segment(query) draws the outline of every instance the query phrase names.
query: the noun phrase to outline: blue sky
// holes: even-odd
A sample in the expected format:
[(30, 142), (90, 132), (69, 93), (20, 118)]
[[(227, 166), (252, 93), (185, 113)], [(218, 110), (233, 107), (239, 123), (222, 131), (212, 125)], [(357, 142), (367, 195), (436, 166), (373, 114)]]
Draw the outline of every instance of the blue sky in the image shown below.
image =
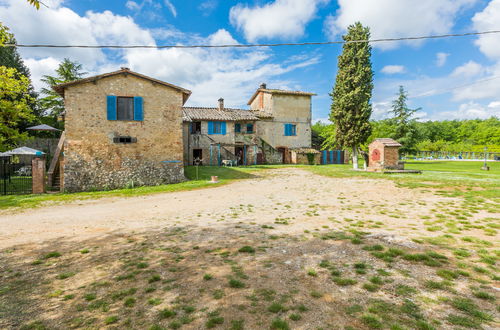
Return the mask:
[[(0, 0), (0, 20), (12, 30), (19, 43), (86, 44), (214, 44), (296, 42), (339, 40), (349, 24), (359, 21), (370, 27), (374, 38), (386, 38), (493, 30), (500, 30), (500, 0), (268, 0), (233, 1), (225, 0), (137, 0), (133, 1), (97, 0), (43, 0), (48, 6), (37, 11), (18, 0)], [(331, 102), (328, 94), (334, 83), (341, 46), (318, 46), (241, 49), (88, 50), (76, 49), (24, 49), (20, 51), (31, 71), (34, 84), (39, 89), (41, 75), (51, 74), (64, 57), (79, 61), (90, 74), (113, 71), (122, 66), (192, 90), (193, 94), (187, 105), (215, 106), (219, 97), (224, 97), (228, 106), (246, 108), (246, 102), (261, 82), (267, 82), (268, 87), (310, 91), (318, 94), (313, 101), (313, 119), (326, 120)], [(421, 108), (418, 114), (422, 120), (486, 118), (500, 115), (500, 35), (457, 38), (424, 41), (374, 44), (372, 61), (375, 74), (375, 88), (373, 97), (374, 119), (385, 118), (400, 84), (408, 90), (412, 108)]]

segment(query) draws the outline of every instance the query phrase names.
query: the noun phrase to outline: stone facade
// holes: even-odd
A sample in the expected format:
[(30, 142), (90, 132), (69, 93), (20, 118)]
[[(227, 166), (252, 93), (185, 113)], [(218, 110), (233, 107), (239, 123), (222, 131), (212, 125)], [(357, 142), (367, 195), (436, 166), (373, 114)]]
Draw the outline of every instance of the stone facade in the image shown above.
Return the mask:
[(291, 163), (295, 164), (306, 165), (320, 165), (321, 163), (321, 154), (319, 151), (312, 149), (309, 150), (305, 149), (300, 149), (296, 150), (291, 150)]
[(35, 194), (40, 194), (45, 193), (45, 186), (46, 162), (44, 158), (39, 158), (37, 157), (32, 159), (32, 193)]
[[(111, 189), (144, 185), (156, 185), (184, 181), (183, 162), (182, 106), (189, 95), (189, 91), (136, 74), (125, 68), (113, 74), (108, 74), (98, 79), (85, 79), (81, 82), (62, 86), (65, 102), (65, 129), (63, 189), (68, 192)], [(143, 100), (143, 119), (138, 121), (107, 120), (107, 99), (108, 95), (132, 97), (140, 96)], [(133, 143), (117, 143), (117, 138), (123, 136), (133, 138)], [(61, 87), (57, 90), (61, 93)]]
[(369, 165), (368, 170), (371, 171), (396, 170), (402, 170), (403, 166), (399, 159), (399, 148), (402, 146), (397, 141), (387, 138), (374, 140), (369, 146)]

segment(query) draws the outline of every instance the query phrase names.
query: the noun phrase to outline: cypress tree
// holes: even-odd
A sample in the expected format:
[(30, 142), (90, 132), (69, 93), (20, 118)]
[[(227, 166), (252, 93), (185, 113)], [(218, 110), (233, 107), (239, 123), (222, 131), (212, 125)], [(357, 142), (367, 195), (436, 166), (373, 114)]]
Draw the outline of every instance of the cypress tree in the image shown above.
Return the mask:
[(371, 125), (369, 121), (372, 111), (372, 107), (370, 101), (372, 95), (373, 85), (373, 73), (371, 61), (371, 45), (367, 42), (363, 42), (349, 43), (349, 41), (360, 40), (369, 40), (370, 36), (370, 32), (368, 27), (364, 27), (359, 21), (353, 25), (349, 26), (347, 34), (343, 36), (344, 41), (343, 50), (338, 59), (338, 71), (334, 88), (331, 95), (332, 101), (330, 119), (335, 124), (335, 141), (343, 148), (352, 148), (353, 168), (358, 169), (358, 153), (360, 145), (366, 142), (371, 133)]

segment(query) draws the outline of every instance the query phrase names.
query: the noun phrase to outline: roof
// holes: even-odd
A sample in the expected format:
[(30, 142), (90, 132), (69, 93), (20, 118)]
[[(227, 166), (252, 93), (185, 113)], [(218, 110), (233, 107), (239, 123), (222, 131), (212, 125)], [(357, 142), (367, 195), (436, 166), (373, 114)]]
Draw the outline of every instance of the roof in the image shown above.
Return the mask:
[(273, 94), (291, 95), (308, 96), (314, 96), (318, 94), (308, 92), (300, 91), (292, 91), (276, 89), (268, 89), (260, 88), (256, 90), (256, 91), (249, 100), (248, 105), (250, 105), (260, 92), (268, 93)]
[(46, 131), (60, 131), (60, 130), (45, 124), (35, 126), (29, 127), (28, 126), (27, 130)]
[(2, 156), (17, 155), (42, 155), (45, 153), (44, 152), (34, 149), (24, 146), (25, 147), (21, 147), (11, 150), (10, 150), (2, 154)]
[(402, 145), (398, 142), (390, 138), (377, 138), (379, 139), (375, 139), (372, 143), (374, 142), (378, 142), (383, 144), (384, 146), (391, 147), (401, 147)]
[(185, 103), (191, 94), (191, 91), (175, 85), (132, 71), (127, 68), (121, 68), (120, 70), (112, 72), (85, 78), (53, 86), (53, 89), (62, 96), (64, 97), (64, 89), (71, 86), (83, 83), (96, 82), (97, 80), (121, 74), (127, 75), (129, 74), (142, 79), (148, 80), (155, 83), (175, 89), (183, 93), (183, 103)]
[(260, 119), (251, 111), (242, 109), (224, 108), (222, 111), (218, 108), (194, 107), (183, 107), (183, 121), (205, 120), (226, 121), (255, 121)]
[(263, 119), (269, 119), (273, 118), (273, 115), (267, 112), (259, 110), (250, 110), (252, 114), (253, 114), (257, 117)]

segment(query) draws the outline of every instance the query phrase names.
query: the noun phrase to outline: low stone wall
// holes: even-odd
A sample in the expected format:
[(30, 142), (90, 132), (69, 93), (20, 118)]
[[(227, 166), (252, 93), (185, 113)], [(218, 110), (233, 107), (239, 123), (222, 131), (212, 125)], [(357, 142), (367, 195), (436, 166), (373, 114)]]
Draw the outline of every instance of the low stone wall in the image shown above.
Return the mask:
[(69, 192), (108, 190), (123, 188), (130, 188), (140, 186), (152, 186), (164, 184), (178, 183), (186, 180), (184, 174), (183, 163), (164, 163), (124, 158), (118, 166), (111, 166), (104, 160), (95, 158), (90, 161), (87, 161), (77, 156), (66, 155), (64, 163), (64, 191)]

